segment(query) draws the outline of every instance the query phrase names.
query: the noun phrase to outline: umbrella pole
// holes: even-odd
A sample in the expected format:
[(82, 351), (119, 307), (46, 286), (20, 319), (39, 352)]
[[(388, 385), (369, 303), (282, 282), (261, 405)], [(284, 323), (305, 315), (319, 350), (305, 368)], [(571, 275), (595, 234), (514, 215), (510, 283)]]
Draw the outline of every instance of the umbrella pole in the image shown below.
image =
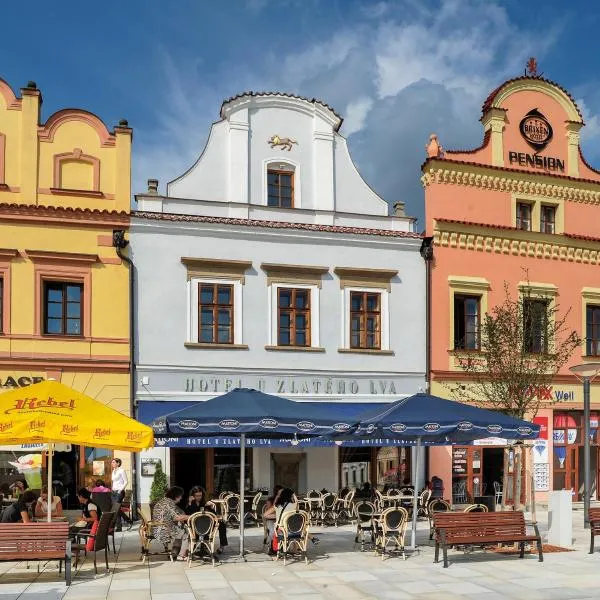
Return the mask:
[(415, 463), (413, 487), (414, 487), (412, 523), (411, 536), (411, 546), (414, 550), (416, 547), (416, 534), (417, 524), (418, 502), (419, 492), (417, 483), (420, 465), (421, 441), (421, 437), (417, 438), (415, 457)]
[(51, 523), (51, 509), (53, 497), (53, 487), (52, 483), (53, 475), (53, 459), (54, 443), (50, 442), (48, 445), (47, 477), (48, 498), (47, 501), (47, 521)]
[(241, 434), (240, 437), (240, 505), (239, 509), (240, 513), (239, 528), (239, 536), (240, 558), (244, 561), (244, 519), (245, 513), (244, 509), (245, 505), (245, 459), (246, 439), (245, 434)]

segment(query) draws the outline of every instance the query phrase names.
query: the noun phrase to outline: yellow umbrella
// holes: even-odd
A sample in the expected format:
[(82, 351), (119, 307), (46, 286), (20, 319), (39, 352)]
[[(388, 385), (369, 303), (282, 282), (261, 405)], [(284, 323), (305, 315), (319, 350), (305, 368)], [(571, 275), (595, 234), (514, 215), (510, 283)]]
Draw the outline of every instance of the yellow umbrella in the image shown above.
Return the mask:
[(70, 443), (135, 452), (153, 446), (153, 433), (152, 429), (85, 395), (56, 381), (49, 380), (0, 394), (0, 444), (49, 443), (48, 482), (52, 482), (52, 452), (54, 443)]

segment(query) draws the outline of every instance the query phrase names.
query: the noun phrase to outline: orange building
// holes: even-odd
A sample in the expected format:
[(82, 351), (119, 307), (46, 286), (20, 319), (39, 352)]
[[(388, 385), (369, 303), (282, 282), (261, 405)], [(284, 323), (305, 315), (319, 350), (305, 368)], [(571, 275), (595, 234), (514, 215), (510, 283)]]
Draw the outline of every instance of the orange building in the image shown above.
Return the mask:
[[(525, 289), (542, 302), (556, 301), (563, 315), (569, 307), (568, 326), (584, 339), (580, 351), (575, 352), (548, 389), (543, 390), (545, 405), (536, 418), (548, 440), (534, 446), (534, 479), (538, 498), (544, 498), (549, 490), (572, 489), (576, 500), (581, 497), (583, 481), (583, 385), (568, 370), (574, 364), (600, 359), (600, 174), (587, 163), (580, 150), (580, 130), (584, 125), (581, 112), (568, 92), (555, 83), (534, 75), (507, 80), (490, 94), (483, 106), (481, 120), (484, 131), (482, 146), (474, 150), (444, 151), (435, 135), (431, 136), (423, 169), (426, 209), (426, 235), (433, 239), (434, 258), (431, 264), (431, 329), (430, 374), (432, 393), (448, 397), (450, 386), (468, 378), (456, 360), (459, 353), (478, 350), (480, 317), (504, 298), (505, 281), (514, 297)], [(465, 489), (469, 495), (492, 494), (494, 481), (501, 482), (505, 453), (502, 440), (495, 440), (495, 444), (458, 448), (435, 448), (430, 451), (429, 473), (444, 478), (447, 498), (451, 480), (455, 491)], [(600, 481), (597, 434), (600, 411), (600, 377), (591, 393), (592, 470), (592, 481)], [(592, 488), (593, 498), (599, 497), (595, 482)]]

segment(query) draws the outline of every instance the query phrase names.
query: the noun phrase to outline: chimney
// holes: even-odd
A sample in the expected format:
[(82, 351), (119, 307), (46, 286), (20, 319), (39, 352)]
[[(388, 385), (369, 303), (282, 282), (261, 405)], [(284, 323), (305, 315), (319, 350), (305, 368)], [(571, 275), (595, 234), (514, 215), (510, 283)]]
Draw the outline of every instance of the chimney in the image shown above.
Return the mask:
[(400, 217), (406, 217), (405, 208), (405, 203), (401, 201), (398, 201), (393, 204), (393, 216)]
[(147, 193), (149, 195), (158, 195), (158, 187), (159, 183), (158, 179), (148, 179), (147, 182), (147, 188), (148, 186)]

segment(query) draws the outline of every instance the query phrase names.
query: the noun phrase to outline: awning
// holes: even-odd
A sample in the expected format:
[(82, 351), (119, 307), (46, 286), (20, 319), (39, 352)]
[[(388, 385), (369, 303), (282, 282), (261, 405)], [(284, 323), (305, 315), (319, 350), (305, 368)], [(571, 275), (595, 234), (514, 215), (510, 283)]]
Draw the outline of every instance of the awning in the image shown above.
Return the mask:
[[(155, 446), (186, 448), (239, 447), (240, 443), (239, 437), (214, 436), (205, 436), (201, 437), (177, 438), (155, 438)], [(145, 424), (150, 424), (154, 419), (179, 410), (187, 408), (202, 401), (163, 401), (144, 400), (138, 401), (137, 410), (137, 420)], [(335, 401), (336, 409), (346, 421), (358, 420), (358, 416), (367, 411), (382, 408), (388, 403), (351, 402)], [(246, 438), (246, 447), (285, 447), (289, 448), (290, 444), (288, 440), (254, 438), (250, 436)], [(314, 439), (303, 439), (301, 443), (303, 447), (335, 446), (335, 442), (331, 440), (320, 440)], [(385, 441), (374, 439), (361, 441), (361, 446), (397, 445), (390, 440)], [(306, 407), (306, 414), (310, 415), (311, 408), (315, 405), (324, 405), (320, 402), (302, 402)], [(407, 445), (403, 442), (399, 441), (398, 445)], [(342, 446), (351, 445), (342, 442)], [(396, 398), (390, 398), (391, 402)], [(352, 445), (356, 446), (356, 442)]]

